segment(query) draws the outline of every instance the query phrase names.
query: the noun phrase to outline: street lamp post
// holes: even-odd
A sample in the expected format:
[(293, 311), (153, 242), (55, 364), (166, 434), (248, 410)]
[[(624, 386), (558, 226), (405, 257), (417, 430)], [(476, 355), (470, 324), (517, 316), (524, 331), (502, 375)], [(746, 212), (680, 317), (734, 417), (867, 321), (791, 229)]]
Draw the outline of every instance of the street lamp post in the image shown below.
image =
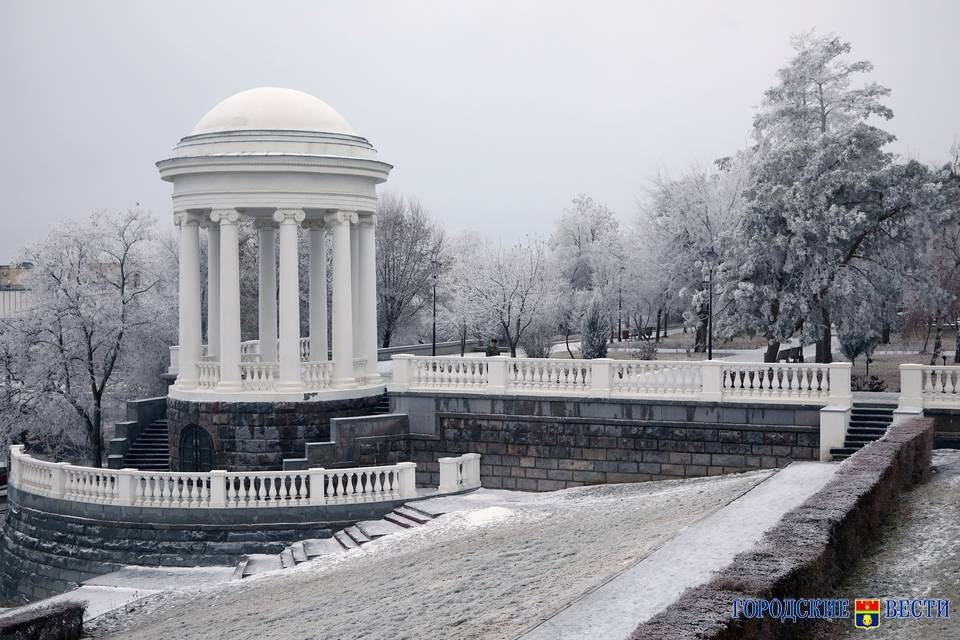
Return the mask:
[(431, 259), (430, 263), (431, 267), (431, 273), (433, 289), (433, 315), (432, 338), (432, 356), (436, 356), (436, 302), (437, 298), (436, 294), (437, 284), (442, 263), (436, 259)]
[(622, 280), (625, 267), (620, 265), (620, 274), (618, 290), (618, 342), (622, 342)]
[(711, 246), (707, 252), (706, 257), (709, 262), (708, 291), (708, 332), (707, 359), (712, 361), (712, 347), (714, 326), (713, 325), (713, 302), (714, 272), (716, 264), (717, 254)]

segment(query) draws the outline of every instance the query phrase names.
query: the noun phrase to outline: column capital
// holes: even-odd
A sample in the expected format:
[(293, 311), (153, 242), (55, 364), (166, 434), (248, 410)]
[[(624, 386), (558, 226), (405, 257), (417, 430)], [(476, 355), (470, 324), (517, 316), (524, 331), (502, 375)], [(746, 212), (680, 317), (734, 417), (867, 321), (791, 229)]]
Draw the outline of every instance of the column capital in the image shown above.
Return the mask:
[(352, 223), (355, 224), (358, 222), (358, 215), (356, 211), (339, 210), (325, 215), (324, 220), (327, 225), (347, 225)]
[(210, 220), (221, 225), (232, 224), (236, 224), (239, 222), (240, 214), (234, 209), (213, 209), (210, 214)]
[(362, 226), (376, 227), (377, 219), (377, 214), (373, 212), (358, 212), (358, 224)]
[(254, 224), (255, 228), (260, 229), (277, 229), (277, 224), (272, 216), (268, 218), (258, 217), (254, 219)]
[(305, 212), (301, 209), (277, 209), (273, 215), (273, 219), (280, 224), (294, 224), (303, 222), (305, 218)]
[(188, 225), (193, 224), (201, 225), (207, 218), (206, 214), (193, 211), (176, 211), (174, 214), (174, 222), (176, 226)]

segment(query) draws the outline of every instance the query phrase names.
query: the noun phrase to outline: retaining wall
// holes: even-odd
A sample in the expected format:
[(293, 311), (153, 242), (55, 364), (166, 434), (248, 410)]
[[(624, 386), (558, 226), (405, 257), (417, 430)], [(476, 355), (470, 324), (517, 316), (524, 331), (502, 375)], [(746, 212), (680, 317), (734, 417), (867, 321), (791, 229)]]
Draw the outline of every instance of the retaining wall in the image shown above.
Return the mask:
[(891, 426), (883, 439), (870, 444), (843, 463), (837, 473), (826, 486), (800, 506), (784, 516), (780, 523), (766, 534), (752, 551), (738, 555), (731, 564), (706, 585), (686, 591), (675, 603), (633, 632), (630, 640), (772, 640), (810, 637), (814, 621), (782, 622), (768, 618), (761, 620), (733, 620), (731, 616), (732, 600), (739, 598), (777, 598), (828, 597), (844, 572), (861, 556), (873, 533), (893, 509), (899, 491), (929, 478), (934, 431), (931, 419), (911, 418)]
[(328, 441), (330, 437), (330, 418), (371, 414), (382, 398), (379, 394), (368, 397), (326, 401), (282, 402), (194, 402), (167, 398), (167, 413), (171, 459), (171, 470), (179, 470), (179, 441), (182, 430), (190, 425), (198, 425), (212, 436), (214, 447), (214, 468), (233, 471), (282, 470), (284, 458), (303, 458), (306, 442)]
[(163, 566), (231, 565), (237, 562), (242, 555), (254, 553), (278, 553), (289, 544), (304, 539), (330, 537), (333, 531), (361, 520), (380, 518), (405, 500), (316, 507), (205, 509), (122, 507), (65, 501), (32, 494), (10, 487), (9, 508), (0, 546), (0, 585), (3, 595), (11, 600), (26, 601), (47, 597), (75, 588), (84, 580), (116, 570), (124, 565)]
[(819, 406), (754, 404), (730, 404), (612, 399), (575, 399), (559, 397), (477, 396), (430, 392), (390, 392), (392, 411), (409, 414), (412, 461), (417, 463), (418, 483), (438, 483), (438, 458), (472, 452), (481, 454), (481, 476), (484, 487), (540, 491), (553, 490), (588, 484), (628, 482), (713, 475), (784, 466), (795, 460), (819, 459)]

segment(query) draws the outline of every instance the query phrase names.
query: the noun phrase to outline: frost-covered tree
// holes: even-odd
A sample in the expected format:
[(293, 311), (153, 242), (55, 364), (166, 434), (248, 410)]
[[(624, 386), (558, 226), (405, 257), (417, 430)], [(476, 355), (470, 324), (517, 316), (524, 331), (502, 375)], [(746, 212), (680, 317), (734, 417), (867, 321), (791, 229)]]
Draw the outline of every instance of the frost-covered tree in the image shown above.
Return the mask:
[(471, 339), (486, 340), (498, 333), (488, 307), (470, 293), (472, 284), (478, 280), (484, 268), (484, 249), (486, 245), (476, 233), (464, 232), (452, 239), (446, 259), (447, 265), (444, 269), (444, 275), (440, 280), (438, 316), (438, 330), (441, 335), (454, 338), (460, 342), (460, 355), (465, 355), (467, 341)]
[(599, 300), (594, 299), (590, 304), (584, 316), (581, 334), (581, 349), (582, 357), (587, 359), (602, 358), (607, 357), (607, 339), (610, 329), (607, 316), (604, 307)]
[(558, 292), (555, 276), (549, 271), (544, 243), (536, 238), (509, 247), (495, 246), (488, 242), (482, 249), (483, 260), (481, 268), (472, 273), (463, 294), (469, 296), (492, 318), (501, 334), (508, 343), (512, 357), (516, 357), (517, 346), (533, 323), (542, 320), (551, 298), (556, 299)]
[(748, 202), (737, 235), (743, 241), (736, 246), (736, 291), (731, 293), (736, 303), (725, 318), (728, 331), (761, 331), (768, 339), (767, 362), (775, 359), (781, 341), (801, 332), (817, 341), (817, 362), (831, 361), (831, 326), (846, 305), (841, 292), (857, 279), (862, 286), (869, 286), (868, 274), (882, 259), (887, 272), (901, 278), (921, 273), (920, 256), (929, 236), (931, 209), (936, 207), (937, 189), (928, 169), (917, 162), (899, 163), (884, 149), (894, 136), (871, 123), (874, 118), (890, 119), (892, 111), (881, 102), (890, 90), (873, 82), (855, 85), (857, 77), (872, 70), (871, 62), (847, 60), (851, 45), (832, 35), (821, 37), (811, 33), (795, 38), (796, 56), (779, 73), (779, 83), (766, 92), (754, 126), (758, 147), (747, 195)]
[[(6, 381), (4, 405), (17, 405), (17, 422), (4, 424), (7, 430), (44, 432), (54, 438), (44, 438), (49, 444), (78, 424), (83, 434), (86, 463), (99, 467), (102, 461), (103, 425), (107, 409), (144, 387), (137, 375), (146, 363), (156, 379), (166, 360), (164, 352), (175, 322), (170, 311), (169, 298), (163, 297), (164, 284), (157, 246), (153, 241), (152, 218), (138, 210), (116, 215), (95, 214), (87, 224), (68, 223), (55, 227), (45, 240), (30, 248), (25, 257), (35, 265), (27, 282), (32, 291), (30, 312), (4, 322), (1, 337)], [(64, 421), (50, 425), (50, 418)]]
[(432, 260), (443, 261), (444, 234), (442, 228), (433, 222), (419, 202), (394, 195), (382, 195), (378, 203), (376, 232), (378, 319), (378, 330), (382, 347), (389, 347), (394, 336), (406, 323), (412, 321), (432, 298)]
[(554, 226), (554, 231), (549, 240), (549, 246), (565, 278), (573, 289), (582, 290), (591, 290), (604, 281), (604, 274), (597, 274), (609, 257), (610, 244), (617, 241), (619, 234), (619, 224), (613, 211), (584, 194), (580, 194), (572, 200), (572, 207), (564, 210)]

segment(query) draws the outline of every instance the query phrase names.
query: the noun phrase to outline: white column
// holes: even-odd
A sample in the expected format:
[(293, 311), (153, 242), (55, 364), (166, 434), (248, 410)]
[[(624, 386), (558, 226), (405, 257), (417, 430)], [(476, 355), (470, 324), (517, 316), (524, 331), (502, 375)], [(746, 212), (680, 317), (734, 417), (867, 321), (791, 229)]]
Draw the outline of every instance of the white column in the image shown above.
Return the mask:
[(354, 358), (363, 357), (361, 321), (360, 315), (362, 311), (360, 300), (360, 285), (359, 281), (360, 271), (359, 228), (356, 219), (350, 229), (351, 287), (351, 298), (353, 333), (353, 348)]
[(279, 376), (276, 388), (281, 391), (302, 391), (305, 387), (301, 377), (301, 365), (299, 343), (300, 339), (299, 330), (299, 286), (297, 225), (305, 219), (303, 210), (289, 209), (275, 211), (274, 219), (280, 223), (279, 238)]
[(356, 212), (339, 211), (325, 216), (325, 223), (332, 229), (333, 245), (333, 291), (332, 328), (333, 382), (334, 386), (351, 386), (355, 383), (352, 368), (353, 354), (351, 271), (351, 250), (350, 229), (351, 223), (356, 222), (357, 216)]
[(215, 223), (204, 224), (207, 230), (208, 248), (207, 299), (207, 355), (212, 359), (216, 360), (219, 353), (220, 322), (220, 240), (219, 225)]
[(277, 317), (276, 236), (276, 226), (274, 220), (270, 219), (258, 219), (256, 224), (258, 231), (258, 284), (259, 288), (258, 301), (259, 308), (258, 321), (258, 334), (261, 362), (277, 362)]
[(360, 313), (358, 331), (361, 337), (359, 355), (366, 359), (366, 383), (378, 383), (382, 380), (377, 368), (377, 305), (376, 282), (376, 251), (375, 232), (377, 219), (375, 213), (361, 215), (359, 225), (359, 269)]
[(176, 386), (182, 389), (194, 389), (198, 382), (197, 364), (200, 358), (201, 326), (199, 223), (199, 216), (184, 211), (176, 214), (175, 221), (179, 229), (179, 371)]
[(231, 392), (242, 391), (242, 385), (240, 365), (241, 355), (239, 264), (239, 213), (233, 209), (214, 209), (211, 214), (211, 220), (220, 225), (220, 341), (219, 346), (220, 380), (217, 386), (218, 391)]
[(309, 315), (310, 337), (310, 360), (315, 361), (324, 361), (328, 360), (327, 335), (327, 295), (326, 238), (325, 227), (322, 220), (312, 220), (304, 224), (309, 229), (310, 249), (309, 272)]

